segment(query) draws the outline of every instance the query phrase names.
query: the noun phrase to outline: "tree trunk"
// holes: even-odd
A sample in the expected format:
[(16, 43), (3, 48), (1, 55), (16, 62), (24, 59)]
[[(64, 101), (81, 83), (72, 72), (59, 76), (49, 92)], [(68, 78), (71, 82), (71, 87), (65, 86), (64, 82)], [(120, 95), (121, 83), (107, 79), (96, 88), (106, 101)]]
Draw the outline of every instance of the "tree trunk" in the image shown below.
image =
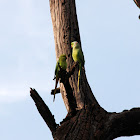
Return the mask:
[(60, 89), (56, 90), (61, 92), (68, 114), (66, 118), (62, 121), (60, 126), (57, 125), (54, 118), (49, 109), (45, 104), (37, 92), (32, 88), (30, 92), (32, 97), (36, 104), (37, 108), (39, 112), (50, 129), (55, 140), (79, 140), (77, 139), (86, 140), (111, 140), (117, 137), (121, 136), (125, 136), (140, 135), (140, 108), (135, 108), (130, 110), (126, 110), (121, 113), (110, 113), (104, 110), (98, 103), (93, 94), (89, 85), (86, 77), (85, 70), (82, 70), (82, 77), (80, 85), (80, 91), (78, 94), (77, 90), (78, 68), (77, 64), (73, 65), (74, 63), (72, 57), (71, 41), (77, 41), (81, 44), (78, 24), (75, 4), (75, 0), (50, 0), (50, 8), (52, 20), (54, 35), (56, 55), (57, 61), (61, 54), (66, 54), (67, 58), (67, 62), (68, 66), (67, 71), (62, 71), (60, 78)]
[[(66, 0), (50, 0), (50, 8), (52, 20), (54, 35), (55, 44), (56, 56), (57, 60), (61, 54), (66, 54), (68, 58), (67, 60), (68, 68), (67, 70), (69, 71), (72, 66), (73, 62), (72, 56), (71, 43), (73, 41), (77, 41), (81, 44), (77, 18), (76, 10), (75, 6), (75, 2), (72, 0), (64, 1)], [(82, 86), (80, 90), (80, 94), (77, 94), (77, 83), (78, 69), (77, 69), (74, 74), (70, 77), (69, 81), (71, 86), (73, 90), (73, 94), (76, 99), (78, 109), (82, 109), (84, 104), (85, 98), (85, 93), (86, 95), (86, 101), (90, 103), (95, 102), (97, 102), (96, 101), (86, 79), (85, 72), (82, 72)], [(67, 110), (69, 111), (69, 106), (66, 96), (66, 94), (65, 90), (62, 83), (60, 88), (65, 105)]]

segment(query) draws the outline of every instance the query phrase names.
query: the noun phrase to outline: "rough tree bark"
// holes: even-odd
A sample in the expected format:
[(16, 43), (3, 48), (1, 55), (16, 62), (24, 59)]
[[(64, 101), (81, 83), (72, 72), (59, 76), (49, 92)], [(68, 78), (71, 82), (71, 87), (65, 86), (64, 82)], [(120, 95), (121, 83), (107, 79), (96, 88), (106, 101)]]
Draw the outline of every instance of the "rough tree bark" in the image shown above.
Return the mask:
[[(71, 41), (77, 41), (81, 43), (78, 24), (76, 11), (75, 0), (50, 0), (50, 8), (53, 26), (54, 36), (55, 42), (56, 56), (57, 60), (61, 54), (66, 54), (68, 58), (67, 60), (68, 66), (67, 71), (62, 71), (60, 78), (60, 90), (58, 87), (57, 92), (61, 92), (68, 114), (66, 118), (60, 123), (60, 126), (56, 124), (54, 117), (47, 106), (36, 91), (36, 90), (32, 89), (30, 90), (31, 96), (36, 104), (37, 108), (39, 112), (50, 129), (55, 140), (80, 140), (78, 139), (85, 140), (111, 140), (121, 136), (125, 136), (140, 135), (140, 108), (134, 108), (130, 110), (126, 110), (120, 113), (112, 113), (108, 112), (101, 107), (98, 103), (93, 94), (87, 80), (86, 75), (84, 69), (82, 72), (82, 79), (80, 91), (81, 92), (77, 93), (77, 77), (78, 69), (77, 64), (73, 65), (72, 55), (72, 51), (70, 45)], [(53, 95), (53, 89), (52, 92)]]
[(134, 0), (135, 4), (140, 8), (140, 0)]

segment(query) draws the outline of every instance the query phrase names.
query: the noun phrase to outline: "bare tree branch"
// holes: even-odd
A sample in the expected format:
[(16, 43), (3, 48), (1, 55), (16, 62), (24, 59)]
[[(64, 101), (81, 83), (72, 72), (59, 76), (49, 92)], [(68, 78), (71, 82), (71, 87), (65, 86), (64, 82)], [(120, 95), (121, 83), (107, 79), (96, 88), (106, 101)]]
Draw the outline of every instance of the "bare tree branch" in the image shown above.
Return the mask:
[(75, 66), (74, 64), (74, 68), (73, 66), (71, 70), (69, 73), (66, 73), (68, 72), (62, 69), (60, 69), (60, 83), (64, 83), (63, 84), (65, 88), (66, 94), (68, 95), (66, 95), (68, 100), (69, 108), (69, 112), (68, 113), (72, 115), (75, 115), (77, 106), (75, 98), (73, 94), (73, 91), (69, 82), (69, 78), (74, 71), (75, 69), (76, 64)]
[[(58, 88), (56, 88), (56, 93), (55, 94), (61, 93), (60, 92), (60, 87)], [(51, 95), (54, 95), (54, 90), (55, 89), (51, 90)]]
[(140, 8), (140, 0), (134, 0), (135, 4)]
[(130, 110), (126, 110), (120, 113), (114, 113), (110, 114), (110, 116), (107, 124), (106, 127), (107, 132), (106, 133), (106, 139), (108, 140), (116, 138), (122, 136), (127, 136), (140, 135), (140, 108), (134, 108)]
[(56, 130), (56, 127), (57, 125), (55, 121), (54, 117), (50, 111), (48, 107), (44, 102), (37, 92), (36, 90), (31, 88), (30, 91), (30, 95), (34, 101), (37, 108), (40, 114), (50, 129), (53, 134)]

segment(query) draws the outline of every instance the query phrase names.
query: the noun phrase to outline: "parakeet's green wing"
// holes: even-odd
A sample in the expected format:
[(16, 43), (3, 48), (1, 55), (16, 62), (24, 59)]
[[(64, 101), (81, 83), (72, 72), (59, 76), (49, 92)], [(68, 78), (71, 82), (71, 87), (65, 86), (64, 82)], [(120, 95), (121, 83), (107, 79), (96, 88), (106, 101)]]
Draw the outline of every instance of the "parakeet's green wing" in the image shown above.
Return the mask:
[(77, 82), (78, 86), (77, 84), (78, 88), (78, 93), (80, 89), (80, 83), (81, 75), (82, 67), (84, 67), (84, 62), (85, 64), (84, 57), (83, 53), (81, 49), (80, 48), (78, 52), (79, 66), (78, 79), (78, 84)]
[[(61, 66), (62, 69), (66, 69), (67, 67), (66, 59), (66, 55), (61, 55), (59, 58), (59, 59), (56, 64), (55, 71), (56, 80), (54, 92), (54, 97), (53, 102), (55, 99), (55, 97), (57, 85), (59, 80), (60, 68)], [(59, 68), (59, 66), (60, 66), (60, 67)]]
[(55, 69), (55, 76), (58, 70), (58, 61), (57, 61)]
[(83, 53), (81, 49), (80, 48), (78, 55), (79, 55), (79, 59), (82, 67), (83, 67), (85, 62)]
[(57, 61), (55, 69), (55, 77), (56, 75), (55, 79), (56, 79), (54, 92), (54, 97), (53, 102), (55, 99), (55, 97), (57, 85), (59, 77), (59, 64), (58, 66), (59, 61)]

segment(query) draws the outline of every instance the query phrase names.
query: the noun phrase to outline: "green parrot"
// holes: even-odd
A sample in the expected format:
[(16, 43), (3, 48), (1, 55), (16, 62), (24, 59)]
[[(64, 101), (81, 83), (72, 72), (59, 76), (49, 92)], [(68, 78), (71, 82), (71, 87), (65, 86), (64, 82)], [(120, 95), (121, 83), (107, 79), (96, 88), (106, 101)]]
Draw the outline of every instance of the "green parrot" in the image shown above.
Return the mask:
[(66, 55), (62, 54), (59, 58), (59, 59), (56, 64), (55, 71), (55, 79), (56, 79), (54, 93), (54, 97), (53, 102), (55, 99), (55, 97), (57, 85), (60, 77), (59, 78), (60, 74), (60, 67), (64, 70), (66, 70), (67, 66), (67, 64), (66, 59), (67, 59)]
[(80, 86), (79, 88), (80, 84), (79, 85), (81, 73), (82, 68), (84, 68), (84, 66), (85, 62), (83, 53), (78, 42), (76, 41), (73, 42), (71, 42), (72, 52), (72, 56), (74, 61), (79, 63), (79, 67), (78, 78), (78, 85), (77, 83), (78, 89), (78, 93), (79, 91), (79, 90)]

